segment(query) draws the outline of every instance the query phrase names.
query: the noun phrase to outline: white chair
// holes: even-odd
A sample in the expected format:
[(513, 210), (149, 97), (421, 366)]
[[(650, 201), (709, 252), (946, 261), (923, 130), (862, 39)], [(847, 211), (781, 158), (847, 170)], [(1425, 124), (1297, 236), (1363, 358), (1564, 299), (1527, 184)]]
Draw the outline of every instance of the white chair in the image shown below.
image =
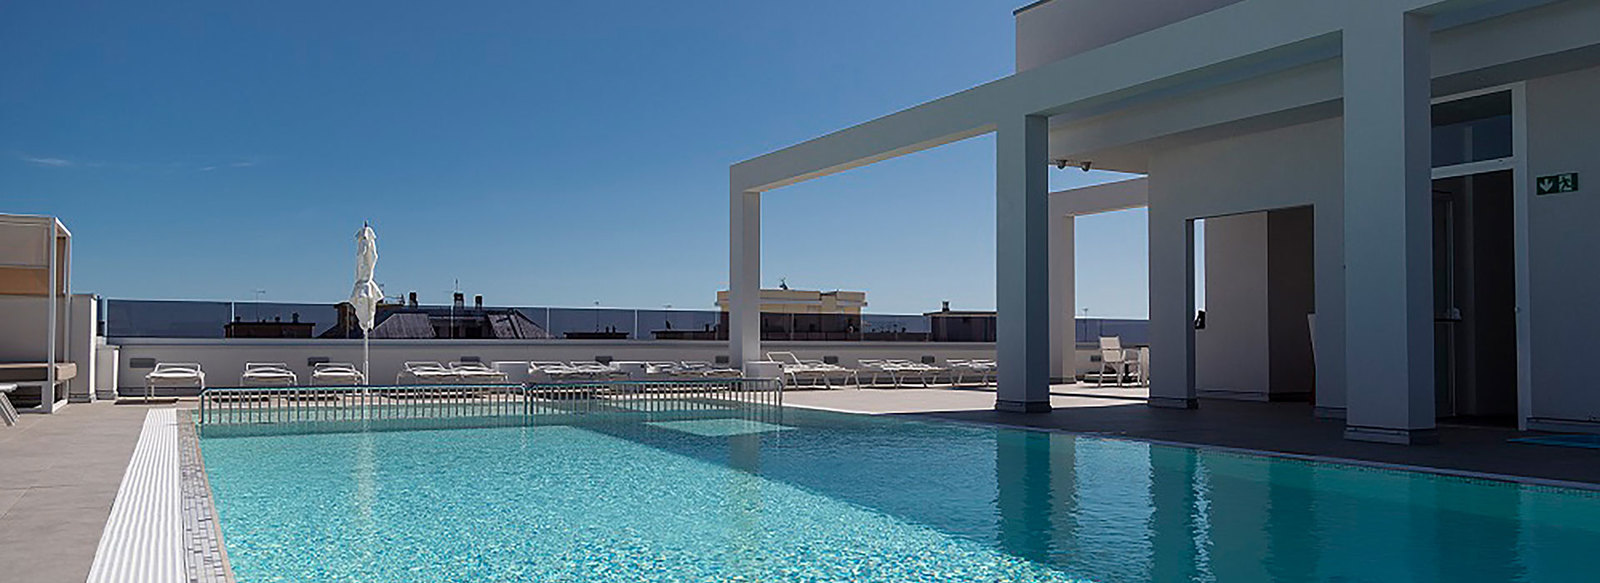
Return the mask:
[(404, 380), (409, 377), (413, 381), (409, 384), (432, 384), (451, 383), (460, 379), (457, 374), (439, 362), (433, 361), (411, 361), (405, 363), (402, 371), (396, 374), (396, 385), (408, 384)]
[(203, 391), (205, 387), (205, 375), (198, 363), (158, 363), (152, 371), (145, 376), (146, 383), (145, 400), (153, 397), (155, 387), (160, 386), (167, 386), (180, 387), (193, 386)]
[(1097, 386), (1104, 386), (1104, 377), (1108, 370), (1115, 375), (1115, 383), (1117, 387), (1122, 387), (1126, 376), (1132, 371), (1142, 376), (1139, 362), (1136, 357), (1130, 358), (1130, 351), (1123, 348), (1120, 342), (1120, 337), (1100, 337), (1101, 364), (1100, 371), (1097, 375)]
[(241, 385), (247, 387), (292, 387), (298, 385), (298, 376), (284, 363), (246, 363), (244, 371), (241, 376)]
[(351, 363), (317, 363), (313, 369), (310, 383), (314, 386), (357, 386), (366, 384), (364, 374)]
[(506, 373), (496, 370), (480, 362), (471, 362), (460, 361), (449, 363), (449, 369), (460, 382), (485, 383), (506, 383), (508, 378)]

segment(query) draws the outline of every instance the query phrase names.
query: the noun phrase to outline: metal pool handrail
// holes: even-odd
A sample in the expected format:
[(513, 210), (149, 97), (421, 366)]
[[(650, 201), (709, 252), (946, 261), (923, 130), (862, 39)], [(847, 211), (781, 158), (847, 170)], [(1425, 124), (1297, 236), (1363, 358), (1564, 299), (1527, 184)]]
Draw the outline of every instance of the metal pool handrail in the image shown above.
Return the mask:
[(783, 383), (777, 379), (710, 378), (682, 380), (618, 380), (550, 383), (504, 384), (254, 388), (211, 388), (201, 391), (198, 420), (199, 425), (249, 425), (353, 421), (362, 422), (397, 420), (487, 418), (499, 424), (555, 415), (684, 413), (721, 411), (744, 412), (757, 409), (782, 408)]

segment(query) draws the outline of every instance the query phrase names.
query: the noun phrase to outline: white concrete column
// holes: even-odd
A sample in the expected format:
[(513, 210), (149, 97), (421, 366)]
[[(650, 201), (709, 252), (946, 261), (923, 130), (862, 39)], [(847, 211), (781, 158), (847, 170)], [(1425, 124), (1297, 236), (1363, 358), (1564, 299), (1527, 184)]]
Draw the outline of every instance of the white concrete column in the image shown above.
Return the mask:
[(742, 369), (747, 362), (761, 361), (759, 297), (760, 293), (761, 228), (760, 192), (733, 190), (731, 194), (731, 211), (729, 321), (730, 365)]
[(59, 222), (53, 217), (49, 217), (48, 243), (48, 276), (47, 291), (48, 295), (47, 336), (47, 359), (46, 384), (41, 390), (41, 408), (44, 413), (54, 413), (56, 404), (57, 364), (60, 355), (58, 351), (60, 337), (58, 328), (61, 304), (59, 296), (60, 288), (58, 284), (61, 257), (58, 252)]
[(1049, 230), (1050, 298), (1050, 377), (1069, 383), (1075, 380), (1075, 354), (1076, 350), (1075, 327), (1075, 216), (1059, 212), (1052, 197)]
[[(1344, 32), (1344, 181), (1346, 292), (1347, 439), (1408, 444), (1435, 441), (1433, 302), (1429, 21), (1426, 16), (1411, 14), (1375, 18), (1373, 10), (1354, 10)], [(1371, 4), (1373, 0), (1351, 0), (1357, 4)]]
[(1050, 314), (1050, 262), (1047, 118), (1042, 116), (1015, 116), (999, 121), (997, 131), (997, 349), (999, 366), (996, 410), (1020, 412), (1045, 412), (1050, 410), (1049, 395), (1051, 365)]
[(1345, 326), (1346, 322), (1343, 205), (1318, 203), (1314, 208), (1315, 234), (1315, 296), (1317, 320), (1314, 343), (1314, 353), (1316, 372), (1316, 392), (1315, 415), (1327, 418), (1344, 418), (1346, 413), (1347, 376), (1345, 352), (1346, 346)]
[(1198, 407), (1196, 396), (1193, 321), (1195, 313), (1195, 265), (1194, 222), (1179, 216), (1169, 216), (1160, 204), (1151, 204), (1149, 214), (1149, 298), (1151, 355), (1148, 405), (1155, 407), (1193, 409)]

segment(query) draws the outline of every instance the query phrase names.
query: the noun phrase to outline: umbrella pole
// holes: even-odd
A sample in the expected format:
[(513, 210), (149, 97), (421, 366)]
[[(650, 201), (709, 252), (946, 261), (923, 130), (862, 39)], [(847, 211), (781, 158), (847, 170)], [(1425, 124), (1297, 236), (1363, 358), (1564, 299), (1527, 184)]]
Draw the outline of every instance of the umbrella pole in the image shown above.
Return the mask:
[(370, 346), (369, 331), (364, 330), (363, 337), (363, 385), (370, 385)]

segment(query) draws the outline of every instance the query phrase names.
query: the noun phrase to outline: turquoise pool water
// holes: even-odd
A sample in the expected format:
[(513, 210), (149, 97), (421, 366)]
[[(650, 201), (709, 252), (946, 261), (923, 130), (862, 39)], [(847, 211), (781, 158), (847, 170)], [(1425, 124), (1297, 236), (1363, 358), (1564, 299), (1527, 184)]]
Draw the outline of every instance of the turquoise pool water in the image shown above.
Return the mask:
[(1600, 571), (1593, 559), (1600, 546), (1600, 496), (1591, 493), (1321, 464), (1011, 429), (789, 410), (769, 420), (711, 419), (415, 431), (203, 438), (202, 446), (232, 566), (242, 582), (737, 581), (1593, 581)]

